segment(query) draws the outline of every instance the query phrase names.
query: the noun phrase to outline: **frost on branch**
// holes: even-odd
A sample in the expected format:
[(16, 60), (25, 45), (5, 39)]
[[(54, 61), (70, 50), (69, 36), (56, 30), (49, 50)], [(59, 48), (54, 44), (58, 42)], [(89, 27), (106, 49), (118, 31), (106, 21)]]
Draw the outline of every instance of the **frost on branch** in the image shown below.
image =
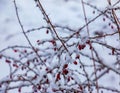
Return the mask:
[[(18, 45), (14, 45), (0, 50), (0, 61), (9, 66), (9, 70), (9, 74), (8, 74), (0, 80), (0, 93), (8, 93), (12, 92), (19, 93), (62, 93), (106, 93), (111, 93), (113, 92), (118, 93), (120, 92), (119, 88), (120, 84), (119, 78), (120, 72), (120, 49), (119, 38), (118, 33), (119, 35), (119, 29), (118, 25), (119, 21), (119, 16), (117, 16), (117, 12), (118, 8), (117, 5), (119, 2), (115, 2), (115, 4), (111, 4), (112, 8), (108, 8), (107, 9), (105, 5), (101, 10), (92, 0), (92, 3), (88, 1), (78, 0), (74, 1), (70, 0), (52, 1), (56, 3), (55, 4), (50, 1), (45, 0), (45, 1), (36, 0), (32, 3), (39, 16), (41, 12), (42, 17), (40, 16), (41, 20), (37, 18), (35, 14), (30, 20), (34, 19), (38, 21), (44, 20), (43, 24), (38, 24), (38, 28), (27, 27), (24, 23), (27, 19), (22, 20), (22, 15), (19, 9), (20, 1), (14, 0), (14, 4), (16, 16), (20, 27), (21, 27), (22, 38), (24, 37), (28, 44), (26, 45), (20, 45), (18, 40)], [(65, 17), (65, 21), (67, 19), (65, 12), (69, 10), (64, 7), (64, 9), (58, 5), (59, 7), (56, 6), (61, 3), (65, 6), (70, 7), (70, 14), (68, 17), (71, 16), (69, 20), (67, 20), (70, 24), (66, 25), (66, 21), (61, 22), (57, 21), (58, 20)], [(49, 15), (49, 5), (53, 5), (54, 9), (58, 9), (59, 13), (55, 13), (58, 19), (54, 16), (52, 16), (53, 10)], [(80, 12), (76, 21), (76, 16), (71, 15), (76, 13), (78, 11)], [(110, 5), (110, 0), (104, 0)], [(87, 11), (86, 5), (91, 10)], [(31, 14), (32, 9), (29, 13)], [(52, 20), (56, 20), (56, 23), (54, 21)], [(60, 15), (62, 12), (62, 16)]]

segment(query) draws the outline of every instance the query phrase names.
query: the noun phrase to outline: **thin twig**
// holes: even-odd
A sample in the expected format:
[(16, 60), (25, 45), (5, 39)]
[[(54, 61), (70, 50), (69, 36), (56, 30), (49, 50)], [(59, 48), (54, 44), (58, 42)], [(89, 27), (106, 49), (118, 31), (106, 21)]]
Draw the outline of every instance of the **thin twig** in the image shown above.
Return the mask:
[(39, 55), (36, 51), (34, 47), (26, 34), (24, 28), (22, 24), (19, 16), (17, 7), (16, 2), (15, 0), (14, 1), (14, 3), (16, 14), (18, 21), (23, 33), (29, 44), (37, 56), (38, 58), (42, 63), (43, 65), (44, 63), (42, 59), (41, 59)]
[(47, 23), (48, 24), (49, 24), (52, 30), (52, 32), (53, 30), (55, 34), (58, 39), (62, 44), (65, 49), (68, 53), (70, 55), (69, 51), (65, 45), (62, 39), (58, 36), (57, 32), (50, 19), (44, 9), (40, 1), (39, 0), (35, 1), (38, 2), (38, 6), (40, 9)]

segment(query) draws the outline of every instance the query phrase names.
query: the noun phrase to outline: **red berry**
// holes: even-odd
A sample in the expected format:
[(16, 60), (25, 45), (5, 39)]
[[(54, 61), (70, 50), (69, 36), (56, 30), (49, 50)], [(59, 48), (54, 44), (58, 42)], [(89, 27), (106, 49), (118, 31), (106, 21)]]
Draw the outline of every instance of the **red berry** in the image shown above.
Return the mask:
[(13, 64), (13, 68), (14, 67), (18, 68), (18, 65), (17, 64)]
[(37, 43), (41, 42), (39, 41), (41, 40), (37, 40)]
[(17, 52), (19, 51), (15, 49), (12, 51)]
[(70, 80), (70, 75), (68, 78), (68, 83)]
[(81, 85), (79, 86), (80, 90), (83, 90), (83, 87)]
[(6, 63), (11, 63), (11, 61), (7, 59), (6, 58)]
[(28, 67), (30, 64), (30, 62), (28, 60), (27, 63)]
[(65, 64), (63, 68), (64, 68), (64, 69), (68, 67), (68, 64)]
[(19, 87), (18, 90), (19, 93), (21, 92), (21, 87)]
[(76, 65), (78, 64), (77, 61), (72, 62)]
[(78, 45), (78, 49), (81, 50), (82, 49), (82, 45)]
[(60, 80), (61, 78), (60, 77), (60, 73), (58, 73), (56, 77), (56, 81)]
[(83, 44), (82, 46), (82, 50), (83, 49), (87, 46)]
[(93, 48), (91, 44), (90, 47), (91, 50)]
[(31, 79), (34, 80), (37, 78), (37, 75), (36, 75)]
[(112, 55), (114, 55), (115, 49), (116, 48), (112, 48)]
[(49, 41), (54, 45), (57, 43), (53, 40)]
[(88, 40), (87, 39), (86, 44), (90, 44), (90, 40)]
[(46, 83), (49, 83), (49, 80), (47, 78)]
[(56, 90), (54, 89), (51, 90), (54, 92), (56, 92)]
[(39, 91), (41, 88), (41, 86), (39, 84), (37, 88)]
[(113, 25), (112, 27), (111, 25), (111, 29), (114, 29)]
[(46, 30), (46, 34), (50, 33), (49, 32), (49, 30)]
[(80, 57), (80, 55), (76, 55), (76, 59), (79, 59)]
[(46, 72), (47, 71), (50, 69), (46, 68)]
[(54, 51), (58, 50), (56, 49), (58, 48), (54, 48)]
[(27, 50), (24, 50), (25, 53), (27, 53)]
[(80, 50), (81, 50), (85, 48), (87, 46), (83, 44), (84, 45), (80, 45), (79, 43), (78, 48)]
[(64, 75), (68, 74), (68, 70), (66, 69), (64, 69), (63, 72), (63, 74), (66, 74)]

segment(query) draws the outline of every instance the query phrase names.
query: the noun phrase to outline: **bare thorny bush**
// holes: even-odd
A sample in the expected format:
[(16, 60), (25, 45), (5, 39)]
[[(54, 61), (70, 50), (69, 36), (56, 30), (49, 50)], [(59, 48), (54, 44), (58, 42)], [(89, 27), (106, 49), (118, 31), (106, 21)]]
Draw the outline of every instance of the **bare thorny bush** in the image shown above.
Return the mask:
[[(101, 85), (101, 80), (103, 77), (107, 77), (109, 73), (114, 73), (119, 79), (120, 73), (120, 46), (110, 45), (108, 40), (106, 39), (110, 38), (114, 39), (119, 45), (120, 25), (119, 17), (116, 12), (118, 12), (120, 8), (118, 5), (120, 4), (120, 0), (119, 0), (114, 3), (111, 2), (111, 0), (107, 0), (109, 6), (102, 10), (101, 10), (95, 6), (88, 2), (81, 0), (82, 11), (81, 11), (84, 17), (85, 24), (77, 29), (72, 28), (67, 26), (62, 26), (58, 24), (53, 24), (52, 21), (45, 10), (40, 0), (34, 0), (37, 9), (39, 9), (43, 16), (43, 20), (46, 22), (47, 26), (43, 26), (38, 28), (33, 28), (26, 31), (21, 21), (19, 12), (17, 6), (17, 0), (14, 0), (15, 11), (20, 26), (23, 33), (29, 44), (28, 46), (10, 46), (0, 51), (0, 59), (4, 59), (9, 66), (10, 70), (10, 74), (6, 77), (0, 81), (0, 93), (9, 93), (9, 91), (17, 90), (19, 93), (23, 93), (27, 87), (27, 91), (24, 93), (82, 93), (104, 93), (104, 91), (111, 92), (120, 93), (120, 91), (117, 86), (111, 87), (113, 88), (104, 86), (104, 81)], [(32, 34), (33, 32), (43, 30), (43, 28), (47, 35), (51, 35), (51, 39), (37, 40), (37, 46), (33, 45), (31, 41), (28, 36), (28, 34)], [(107, 24), (107, 26), (101, 26), (101, 29), (92, 31), (93, 35), (91, 33), (90, 24), (95, 25), (94, 21), (95, 22), (99, 17), (103, 18), (102, 22)], [(88, 19), (87, 14), (86, 6), (93, 9), (93, 14), (95, 17), (91, 19)], [(112, 62), (112, 65), (107, 64), (105, 60), (107, 56), (115, 58), (114, 62)], [(4, 54), (4, 52), (8, 52), (10, 51), (16, 55), (15, 57), (11, 57), (11, 53), (9, 56)], [(62, 36), (60, 32), (67, 34), (66, 36)], [(65, 0), (66, 4), (70, 0)], [(118, 81), (118, 85), (120, 85), (120, 81)], [(106, 30), (109, 28), (110, 32)], [(109, 19), (109, 22), (105, 21)], [(100, 48), (103, 51), (99, 51)], [(107, 51), (107, 53), (104, 52)], [(109, 62), (109, 57), (108, 60)]]

